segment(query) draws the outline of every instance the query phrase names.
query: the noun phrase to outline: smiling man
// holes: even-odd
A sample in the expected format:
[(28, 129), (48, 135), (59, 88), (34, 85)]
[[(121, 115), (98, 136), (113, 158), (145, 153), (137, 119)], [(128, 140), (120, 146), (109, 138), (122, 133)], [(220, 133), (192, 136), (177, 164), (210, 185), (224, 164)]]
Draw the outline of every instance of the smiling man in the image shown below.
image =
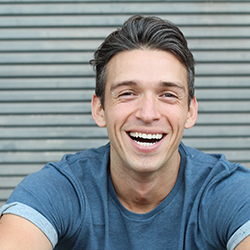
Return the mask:
[(56, 249), (60, 250), (101, 249), (150, 249), (201, 250), (227, 249), (246, 250), (250, 248), (250, 171), (240, 165), (228, 162), (223, 155), (208, 155), (186, 146), (181, 142), (184, 130), (192, 127), (196, 123), (198, 106), (194, 93), (194, 60), (183, 35), (177, 27), (171, 23), (155, 17), (133, 16), (119, 29), (108, 36), (96, 52), (95, 57), (91, 62), (96, 71), (96, 90), (92, 100), (92, 115), (98, 126), (107, 128), (110, 143), (97, 149), (91, 149), (72, 155), (65, 155), (61, 161), (47, 164), (42, 170), (25, 178), (14, 191), (7, 203), (1, 210), (2, 217), (0, 221), (0, 249), (6, 250), (39, 249), (43, 250)]
[(110, 140), (110, 167), (113, 183), (117, 194), (124, 206), (131, 211), (141, 213), (149, 212), (159, 204), (173, 188), (179, 172), (180, 156), (178, 149), (185, 128), (190, 128), (195, 122), (197, 114), (197, 103), (193, 97), (189, 106), (188, 99), (187, 69), (172, 53), (156, 49), (150, 49), (145, 46), (139, 49), (121, 52), (116, 55), (109, 61), (106, 74), (105, 100), (103, 108), (99, 97), (95, 95), (93, 99), (93, 116), (98, 126), (106, 126)]

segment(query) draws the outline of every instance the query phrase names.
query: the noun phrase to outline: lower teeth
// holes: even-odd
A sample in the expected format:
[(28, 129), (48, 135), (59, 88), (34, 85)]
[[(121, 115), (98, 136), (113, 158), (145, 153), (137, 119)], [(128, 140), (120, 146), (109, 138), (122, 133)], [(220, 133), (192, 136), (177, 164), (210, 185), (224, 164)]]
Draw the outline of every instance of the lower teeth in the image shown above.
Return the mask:
[(151, 146), (157, 143), (157, 142), (150, 143), (148, 142), (143, 142), (135, 141), (136, 143), (142, 146)]

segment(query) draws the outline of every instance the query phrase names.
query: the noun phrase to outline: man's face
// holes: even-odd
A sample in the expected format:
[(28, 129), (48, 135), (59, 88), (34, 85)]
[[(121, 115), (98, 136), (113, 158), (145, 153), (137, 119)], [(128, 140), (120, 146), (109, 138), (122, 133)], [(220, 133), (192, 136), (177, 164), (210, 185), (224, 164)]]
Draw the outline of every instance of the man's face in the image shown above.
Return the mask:
[(122, 168), (126, 171), (134, 171), (142, 173), (154, 172), (172, 165), (179, 161), (178, 145), (180, 144), (184, 128), (189, 128), (194, 125), (197, 113), (197, 104), (195, 98), (192, 101), (189, 110), (188, 103), (188, 95), (187, 70), (173, 54), (163, 51), (146, 49), (121, 52), (113, 57), (108, 64), (107, 72), (105, 95), (105, 110), (101, 109), (99, 103), (98, 119), (94, 118), (99, 126), (106, 126), (110, 140), (111, 152), (111, 168)]

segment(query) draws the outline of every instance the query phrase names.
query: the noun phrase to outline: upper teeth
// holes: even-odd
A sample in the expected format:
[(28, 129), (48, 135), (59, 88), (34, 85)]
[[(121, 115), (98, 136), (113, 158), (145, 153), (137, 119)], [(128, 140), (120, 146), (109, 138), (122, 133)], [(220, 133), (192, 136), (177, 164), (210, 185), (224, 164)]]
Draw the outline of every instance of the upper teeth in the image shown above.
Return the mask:
[(150, 139), (161, 139), (163, 136), (163, 134), (149, 134), (137, 132), (130, 132), (130, 136), (137, 138)]

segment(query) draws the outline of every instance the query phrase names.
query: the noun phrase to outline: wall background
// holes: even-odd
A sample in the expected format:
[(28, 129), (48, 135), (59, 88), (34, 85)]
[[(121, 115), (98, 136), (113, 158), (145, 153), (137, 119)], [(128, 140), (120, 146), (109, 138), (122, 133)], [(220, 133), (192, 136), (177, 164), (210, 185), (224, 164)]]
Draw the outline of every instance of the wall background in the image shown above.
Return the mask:
[(3, 205), (15, 186), (28, 174), (38, 170), (49, 161), (57, 161), (66, 153), (71, 153), (104, 144), (108, 141), (106, 131), (97, 127), (91, 118), (90, 102), (94, 89), (94, 73), (88, 63), (95, 50), (104, 38), (132, 14), (156, 15), (170, 20), (179, 26), (188, 39), (189, 45), (197, 61), (196, 74), (196, 93), (199, 103), (199, 117), (195, 127), (185, 132), (184, 140), (186, 144), (207, 152), (223, 152), (230, 161), (238, 161), (250, 169), (250, 1), (104, 1), (22, 0), (1, 0), (0, 5), (0, 205)]

